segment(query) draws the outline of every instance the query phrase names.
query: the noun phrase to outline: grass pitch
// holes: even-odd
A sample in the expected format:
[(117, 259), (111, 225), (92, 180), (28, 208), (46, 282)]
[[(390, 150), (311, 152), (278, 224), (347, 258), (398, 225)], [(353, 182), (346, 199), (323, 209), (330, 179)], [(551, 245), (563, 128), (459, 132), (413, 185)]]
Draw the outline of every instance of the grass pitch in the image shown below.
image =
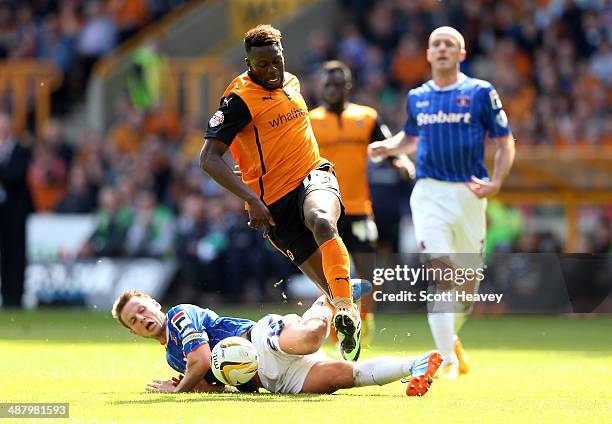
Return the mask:
[[(70, 419), (57, 421), (85, 423), (196, 423), (331, 423), (476, 422), (515, 423), (519, 422), (590, 423), (609, 422), (612, 414), (612, 316), (581, 318), (528, 316), (484, 317), (470, 319), (462, 332), (464, 345), (471, 358), (472, 372), (454, 381), (436, 381), (423, 399), (405, 397), (405, 386), (398, 382), (386, 386), (344, 390), (332, 395), (214, 394), (153, 394), (144, 392), (145, 383), (157, 376), (167, 378), (175, 374), (166, 364), (163, 348), (156, 342), (133, 337), (107, 314), (78, 311), (50, 311), (20, 312), (0, 311), (0, 402), (70, 402)], [(382, 315), (377, 317), (377, 330), (373, 347), (364, 351), (364, 358), (382, 355), (411, 355), (430, 350), (433, 345), (424, 316)], [(231, 313), (252, 318), (259, 318), (264, 313), (250, 310)], [(335, 348), (326, 345), (327, 352), (336, 357)]]

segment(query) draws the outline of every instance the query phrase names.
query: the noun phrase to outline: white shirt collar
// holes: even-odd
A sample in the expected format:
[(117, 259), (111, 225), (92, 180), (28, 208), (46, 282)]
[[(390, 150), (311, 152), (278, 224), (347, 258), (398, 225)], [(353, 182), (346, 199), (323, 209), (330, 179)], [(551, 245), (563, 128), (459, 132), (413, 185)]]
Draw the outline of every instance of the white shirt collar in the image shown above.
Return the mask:
[(459, 73), (458, 79), (455, 83), (445, 87), (440, 88), (442, 87), (437, 86), (433, 80), (429, 80), (429, 85), (437, 91), (448, 91), (456, 89), (459, 86), (467, 79), (467, 76), (463, 73)]

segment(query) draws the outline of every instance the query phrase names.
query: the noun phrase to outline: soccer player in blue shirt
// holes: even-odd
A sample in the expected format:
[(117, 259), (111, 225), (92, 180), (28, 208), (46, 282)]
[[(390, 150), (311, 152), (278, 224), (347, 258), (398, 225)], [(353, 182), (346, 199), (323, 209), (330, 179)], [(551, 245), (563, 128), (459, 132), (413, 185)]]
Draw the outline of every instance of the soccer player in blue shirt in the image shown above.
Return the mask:
[(440, 352), (433, 351), (411, 358), (380, 357), (360, 362), (337, 361), (328, 359), (320, 348), (329, 334), (333, 311), (325, 296), (321, 296), (301, 317), (295, 314), (285, 315), (268, 314), (257, 322), (239, 318), (223, 317), (210, 310), (187, 304), (175, 305), (165, 315), (161, 310), (160, 304), (143, 292), (131, 290), (120, 295), (116, 300), (112, 310), (113, 316), (134, 335), (158, 340), (166, 348), (166, 359), (169, 365), (184, 376), (167, 380), (154, 379), (147, 386), (147, 390), (155, 392), (223, 391), (227, 388), (215, 378), (211, 370), (211, 352), (215, 345), (227, 337), (239, 336), (251, 341), (258, 352), (259, 366), (256, 376), (245, 385), (238, 387), (242, 391), (256, 391), (261, 387), (274, 393), (331, 393), (339, 389), (375, 385), (383, 385), (409, 376), (406, 392), (408, 396), (422, 396), (427, 392), (442, 361)]
[[(370, 144), (369, 153), (373, 159), (380, 160), (388, 156), (416, 152), (416, 184), (410, 199), (416, 238), (420, 251), (429, 256), (431, 268), (442, 270), (463, 270), (480, 267), (486, 232), (486, 199), (497, 194), (512, 165), (515, 153), (514, 141), (498, 93), (489, 82), (469, 77), (461, 72), (459, 66), (466, 56), (464, 38), (455, 28), (444, 26), (436, 29), (430, 34), (426, 58), (431, 65), (432, 79), (421, 86), (409, 91), (407, 98), (407, 119), (403, 131), (388, 139)], [(434, 340), (444, 357), (444, 363), (439, 375), (451, 379), (468, 371), (467, 358), (457, 334), (472, 308), (472, 303), (465, 301), (452, 305), (452, 309), (438, 308), (434, 305), (428, 305), (428, 319)], [(480, 279), (473, 277), (466, 282), (455, 279), (454, 284), (438, 279), (436, 291), (453, 292), (476, 293)], [(489, 178), (483, 163), (485, 136), (495, 141), (496, 149), (493, 176)]]

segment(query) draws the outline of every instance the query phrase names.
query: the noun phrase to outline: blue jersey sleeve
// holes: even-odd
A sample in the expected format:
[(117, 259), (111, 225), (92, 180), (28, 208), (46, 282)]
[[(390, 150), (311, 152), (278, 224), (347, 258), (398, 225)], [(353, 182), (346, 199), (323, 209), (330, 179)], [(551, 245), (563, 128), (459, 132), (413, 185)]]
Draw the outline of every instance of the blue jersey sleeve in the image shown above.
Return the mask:
[(184, 353), (186, 355), (200, 346), (209, 342), (209, 338), (204, 328), (197, 324), (199, 321), (195, 317), (191, 317), (189, 309), (178, 306), (171, 309), (168, 313), (168, 317), (170, 330), (176, 333), (178, 337), (178, 344), (181, 346)]
[(482, 117), (483, 123), (491, 138), (496, 138), (505, 136), (510, 134), (510, 130), (507, 116), (503, 108), (499, 95), (493, 86), (489, 84), (480, 91), (480, 100), (482, 103)]
[(416, 97), (412, 94), (412, 90), (407, 94), (406, 106), (407, 118), (404, 127), (404, 131), (406, 135), (413, 136), (419, 136), (419, 129), (415, 118), (411, 111), (414, 107), (411, 107), (411, 99), (414, 99)]

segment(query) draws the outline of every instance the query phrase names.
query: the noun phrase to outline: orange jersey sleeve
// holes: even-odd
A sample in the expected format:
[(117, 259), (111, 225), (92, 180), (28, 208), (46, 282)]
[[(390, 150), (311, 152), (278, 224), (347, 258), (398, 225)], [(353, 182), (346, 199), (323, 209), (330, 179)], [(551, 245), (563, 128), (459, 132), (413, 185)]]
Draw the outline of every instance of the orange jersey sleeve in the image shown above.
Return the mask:
[(370, 107), (349, 103), (340, 116), (321, 106), (310, 112), (311, 122), (322, 156), (332, 162), (336, 171), (345, 210), (348, 215), (372, 215), (372, 207), (368, 185), (367, 174), (367, 146), (372, 141), (372, 135), (376, 125), (377, 112)]
[(275, 90), (268, 90), (253, 82), (246, 71), (233, 80), (225, 91), (220, 108), (211, 118), (206, 134), (206, 138), (216, 138), (230, 145), (231, 152), (241, 170), (244, 183), (260, 196), (266, 204), (271, 204), (298, 186), (309, 173), (323, 162), (310, 122), (306, 104), (300, 93), (300, 85), (298, 79), (291, 74), (285, 72), (283, 87)]

